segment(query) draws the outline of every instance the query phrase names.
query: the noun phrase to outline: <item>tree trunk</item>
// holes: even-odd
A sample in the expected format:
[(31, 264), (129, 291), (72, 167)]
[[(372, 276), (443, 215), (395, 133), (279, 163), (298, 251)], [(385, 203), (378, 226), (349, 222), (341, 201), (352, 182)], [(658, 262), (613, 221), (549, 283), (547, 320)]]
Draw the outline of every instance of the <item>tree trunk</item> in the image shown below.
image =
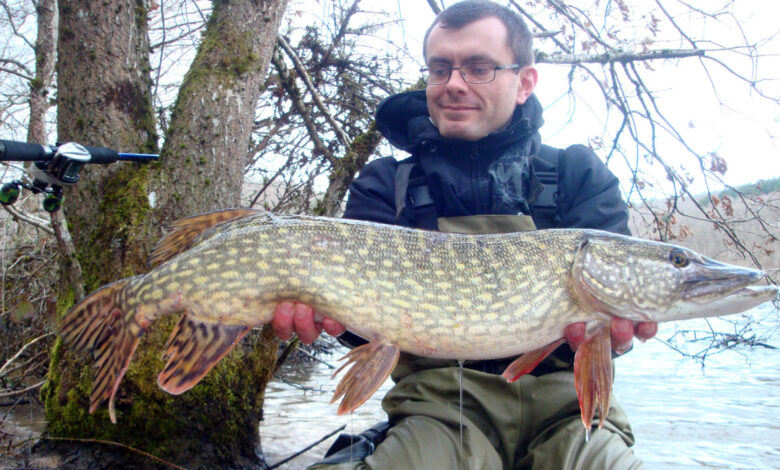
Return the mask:
[(35, 45), (36, 63), (36, 76), (30, 84), (30, 114), (27, 141), (36, 143), (45, 144), (47, 139), (45, 128), (45, 115), (49, 107), (49, 94), (54, 76), (56, 52), (56, 38), (58, 22), (57, 4), (55, 0), (39, 0), (36, 5), (38, 31)]
[(329, 176), (329, 185), (322, 199), (316, 207), (314, 212), (319, 215), (330, 216), (335, 216), (341, 211), (341, 204), (347, 192), (349, 186), (357, 174), (365, 165), (369, 157), (373, 154), (381, 139), (381, 135), (376, 129), (376, 125), (373, 121), (368, 130), (354, 139), (350, 144), (344, 157), (337, 159)]
[(169, 190), (160, 194), (158, 213), (161, 222), (166, 223), (179, 216), (220, 208), (238, 206), (240, 202), (240, 190), (247, 159), (256, 104), (260, 94), (267, 67), (275, 45), (278, 27), (287, 2), (283, 0), (234, 0), (230, 1), (216, 1), (202, 42), (191, 68), (185, 77), (176, 102), (162, 153), (165, 162), (159, 184)]
[[(196, 58), (182, 86), (159, 164), (118, 163), (102, 168), (85, 168), (76, 191), (69, 191), (65, 206), (89, 291), (109, 281), (144, 271), (149, 249), (160, 233), (160, 224), (198, 212), (237, 204), (257, 98), (286, 1), (217, 0)], [(93, 373), (88, 361), (78, 361), (59, 342), (53, 350), (49, 381), (44, 391), (50, 435), (65, 437), (80, 437), (117, 441), (191, 468), (252, 466), (257, 462), (258, 429), (264, 389), (276, 356), (276, 343), (269, 329), (250, 334), (193, 389), (175, 398), (156, 387), (156, 376), (162, 369), (161, 352), (177, 318), (169, 315), (147, 330), (117, 394), (116, 407), (118, 424), (110, 424), (104, 405), (93, 415), (87, 415)], [(155, 152), (156, 146), (155, 124), (151, 106), (145, 0), (65, 0), (60, 5), (59, 117), (58, 124), (60, 140), (110, 147), (123, 151)], [(73, 301), (73, 294), (61, 293), (60, 305), (64, 308)]]

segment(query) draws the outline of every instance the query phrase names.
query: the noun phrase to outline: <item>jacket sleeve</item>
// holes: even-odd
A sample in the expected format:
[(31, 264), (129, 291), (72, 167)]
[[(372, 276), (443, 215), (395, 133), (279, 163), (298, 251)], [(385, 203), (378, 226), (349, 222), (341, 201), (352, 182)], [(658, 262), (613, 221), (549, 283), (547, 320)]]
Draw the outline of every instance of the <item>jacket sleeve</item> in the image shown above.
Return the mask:
[(386, 157), (372, 161), (366, 165), (355, 180), (350, 184), (344, 218), (369, 221), (388, 224), (406, 226), (412, 226), (411, 220), (403, 213), (397, 217), (395, 208), (394, 195), (395, 176), (398, 163), (393, 157)]
[(618, 179), (588, 147), (581, 145), (574, 145), (566, 149), (559, 163), (558, 207), (560, 220), (557, 226), (565, 228), (593, 228), (621, 234), (630, 235), (628, 224), (629, 215), (627, 207), (621, 196)]

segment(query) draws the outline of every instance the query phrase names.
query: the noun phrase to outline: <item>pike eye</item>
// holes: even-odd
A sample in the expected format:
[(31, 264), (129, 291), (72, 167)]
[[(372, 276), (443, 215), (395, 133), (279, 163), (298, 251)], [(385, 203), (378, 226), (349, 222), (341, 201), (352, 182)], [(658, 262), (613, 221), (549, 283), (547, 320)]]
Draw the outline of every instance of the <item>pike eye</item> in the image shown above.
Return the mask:
[(679, 268), (687, 267), (690, 263), (690, 261), (683, 251), (676, 249), (670, 252), (669, 258), (673, 265)]

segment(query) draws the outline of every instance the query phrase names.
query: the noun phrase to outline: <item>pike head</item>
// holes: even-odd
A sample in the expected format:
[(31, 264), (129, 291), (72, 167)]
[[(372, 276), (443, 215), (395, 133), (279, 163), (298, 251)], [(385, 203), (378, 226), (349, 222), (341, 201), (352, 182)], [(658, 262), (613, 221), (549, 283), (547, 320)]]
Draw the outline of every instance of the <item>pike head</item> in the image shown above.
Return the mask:
[(717, 262), (684, 247), (598, 232), (585, 234), (575, 257), (572, 273), (572, 287), (580, 302), (586, 309), (637, 321), (664, 321), (724, 315), (741, 312), (773, 299), (779, 293), (776, 286), (753, 286), (764, 277), (765, 272)]

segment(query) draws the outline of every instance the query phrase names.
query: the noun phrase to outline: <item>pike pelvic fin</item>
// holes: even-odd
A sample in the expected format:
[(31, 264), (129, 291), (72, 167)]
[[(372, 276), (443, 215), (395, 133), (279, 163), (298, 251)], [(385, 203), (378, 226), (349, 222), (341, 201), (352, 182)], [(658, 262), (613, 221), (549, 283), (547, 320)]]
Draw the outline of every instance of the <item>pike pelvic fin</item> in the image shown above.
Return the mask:
[(581, 411), (581, 417), (586, 430), (590, 431), (596, 408), (599, 408), (599, 430), (603, 426), (609, 410), (610, 396), (613, 377), (611, 353), (611, 337), (609, 324), (599, 325), (598, 330), (581, 345), (575, 354), (574, 369), (575, 384)]
[(353, 349), (341, 359), (349, 359), (332, 376), (332, 378), (348, 365), (353, 364), (346, 373), (339, 383), (331, 401), (333, 403), (343, 396), (337, 412), (340, 415), (351, 412), (360, 406), (383, 384), (394, 368), (400, 355), (400, 349), (396, 346), (380, 340), (376, 340)]
[(522, 376), (534, 370), (539, 363), (561, 345), (566, 341), (562, 338), (558, 340), (534, 351), (523, 354), (511, 363), (501, 375), (510, 383), (516, 381)]
[(112, 422), (116, 423), (114, 404), (117, 390), (138, 344), (140, 337), (148, 325), (136, 318), (133, 312), (122, 312), (120, 300), (130, 277), (107, 285), (88, 296), (70, 310), (59, 322), (58, 329), (63, 341), (76, 349), (86, 352), (92, 351), (97, 369), (90, 398), (91, 403), (89, 411), (91, 414), (107, 398), (109, 398), (109, 414)]
[(199, 236), (215, 226), (228, 222), (263, 213), (264, 211), (256, 209), (243, 209), (239, 208), (214, 211), (177, 220), (166, 228), (166, 233), (158, 242), (152, 251), (148, 263), (152, 268), (191, 248), (196, 242)]
[(232, 350), (239, 341), (251, 330), (251, 326), (241, 325), (231, 325), (194, 317), (188, 313), (183, 316), (174, 329), (165, 347), (163, 359), (168, 361), (163, 370), (158, 376), (158, 385), (167, 392), (176, 395), (180, 394), (188, 390), (198, 383), (207, 372), (221, 359)]

